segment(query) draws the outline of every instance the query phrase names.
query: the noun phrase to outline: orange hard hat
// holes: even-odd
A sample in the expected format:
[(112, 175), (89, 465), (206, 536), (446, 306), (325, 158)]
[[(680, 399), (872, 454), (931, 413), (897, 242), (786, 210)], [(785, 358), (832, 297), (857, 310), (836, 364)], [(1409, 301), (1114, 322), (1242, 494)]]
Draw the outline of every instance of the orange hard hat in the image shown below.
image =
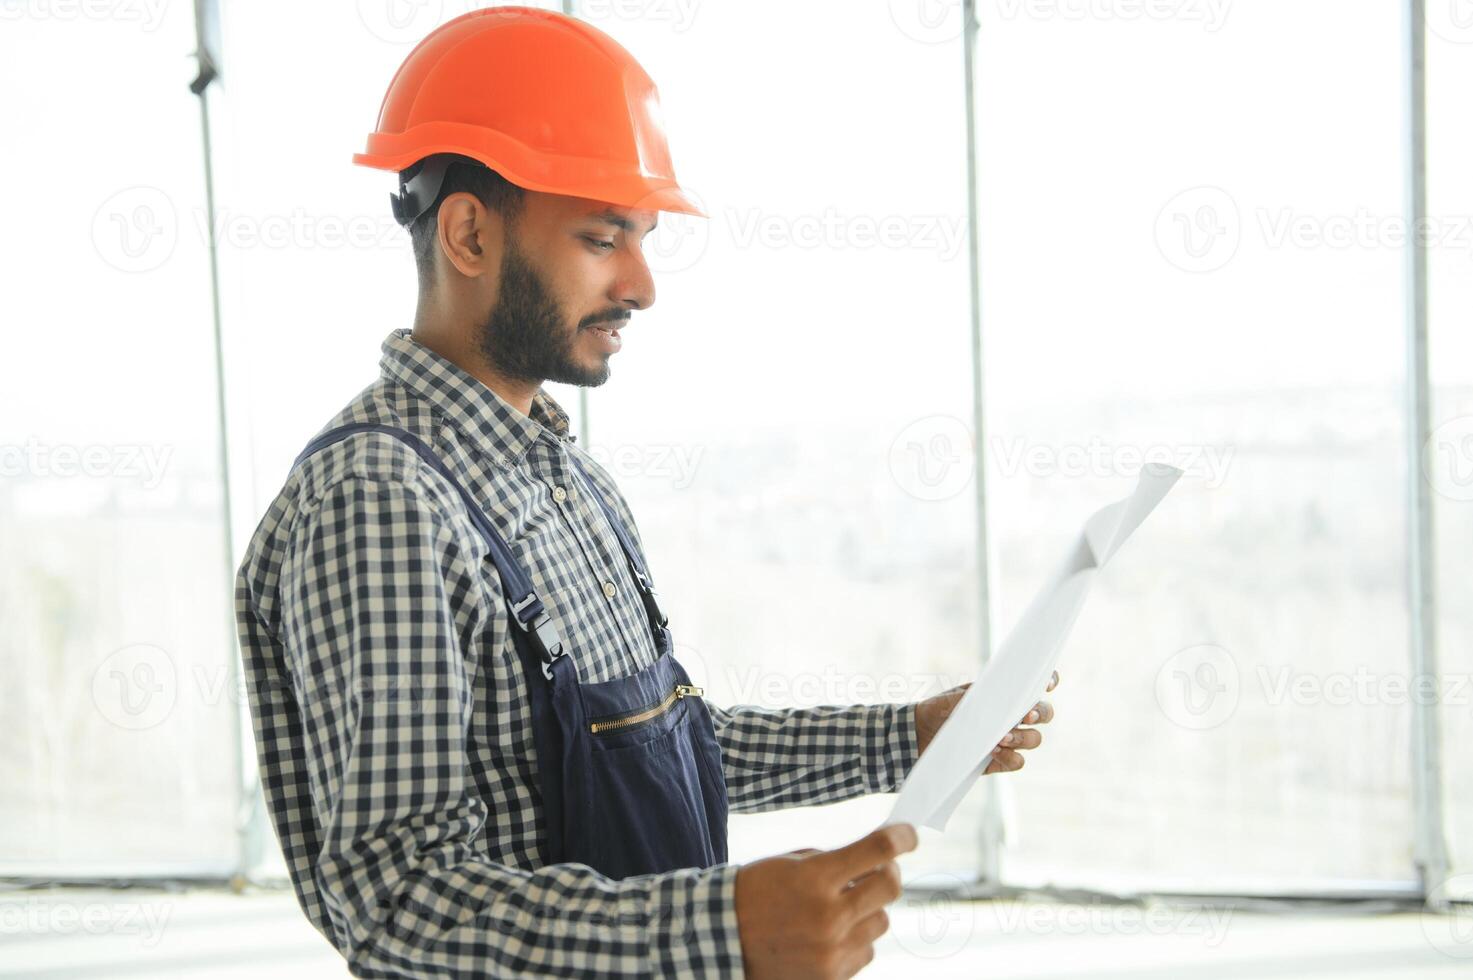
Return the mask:
[[(607, 34), (581, 21), (553, 11), (519, 6), (476, 8), (437, 27), (411, 51), (391, 81), (380, 110), (376, 130), (367, 137), (366, 151), (352, 156), (355, 164), (398, 172), (433, 154), (456, 154), (479, 161), (520, 187), (650, 210), (678, 212), (708, 217), (676, 183), (654, 83), (634, 58)], [(447, 160), (424, 167), (391, 198), (396, 219), (408, 226), (438, 198)]]

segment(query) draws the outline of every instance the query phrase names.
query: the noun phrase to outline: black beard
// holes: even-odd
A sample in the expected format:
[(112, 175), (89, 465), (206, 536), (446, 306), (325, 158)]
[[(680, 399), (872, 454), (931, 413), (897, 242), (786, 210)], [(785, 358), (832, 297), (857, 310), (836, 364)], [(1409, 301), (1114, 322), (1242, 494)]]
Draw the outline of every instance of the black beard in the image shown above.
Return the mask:
[(546, 380), (587, 387), (596, 387), (607, 381), (611, 373), (606, 359), (598, 368), (587, 369), (573, 358), (572, 347), (583, 326), (568, 334), (561, 311), (540, 277), (513, 242), (508, 242), (501, 265), (498, 302), (477, 333), (476, 344), (480, 352), (498, 372), (507, 377), (536, 384)]

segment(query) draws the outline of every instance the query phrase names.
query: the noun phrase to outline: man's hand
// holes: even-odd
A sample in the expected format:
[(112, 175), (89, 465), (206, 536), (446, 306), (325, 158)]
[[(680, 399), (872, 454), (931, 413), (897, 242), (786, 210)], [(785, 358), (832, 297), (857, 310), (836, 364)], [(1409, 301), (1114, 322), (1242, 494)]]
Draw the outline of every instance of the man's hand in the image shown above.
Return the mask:
[[(993, 757), (983, 774), (1015, 771), (1023, 767), (1024, 761), (1021, 751), (1038, 747), (1043, 739), (1040, 731), (1024, 725), (1049, 723), (1055, 715), (1051, 702), (1044, 700), (1037, 703), (1022, 720), (991, 752)], [(923, 753), (938, 730), (970, 686), (970, 681), (916, 704), (916, 722), (919, 750)], [(1053, 690), (1059, 684), (1059, 674), (1055, 670), (1045, 692)]]
[(736, 906), (745, 975), (752, 980), (787, 978), (821, 980), (851, 977), (874, 958), (873, 942), (887, 931), (889, 923), (884, 907), (901, 895), (901, 879), (896, 857), (917, 847), (917, 833), (910, 823), (882, 827), (844, 847), (829, 851), (806, 848), (747, 864), (737, 871)]

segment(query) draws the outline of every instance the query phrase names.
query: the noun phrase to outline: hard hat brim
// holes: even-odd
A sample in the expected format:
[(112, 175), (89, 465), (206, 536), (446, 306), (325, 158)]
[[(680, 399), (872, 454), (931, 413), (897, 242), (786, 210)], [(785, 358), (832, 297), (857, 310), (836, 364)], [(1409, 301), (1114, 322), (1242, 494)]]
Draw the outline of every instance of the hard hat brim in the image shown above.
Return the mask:
[(620, 162), (582, 157), (557, 156), (535, 151), (506, 135), (463, 124), (438, 122), (422, 124), (402, 133), (371, 133), (366, 152), (354, 154), (351, 160), (357, 165), (398, 172), (435, 153), (452, 153), (470, 157), (497, 171), (512, 184), (534, 191), (578, 197), (630, 208), (683, 213), (705, 218), (710, 217), (691, 196), (669, 177), (638, 173)]

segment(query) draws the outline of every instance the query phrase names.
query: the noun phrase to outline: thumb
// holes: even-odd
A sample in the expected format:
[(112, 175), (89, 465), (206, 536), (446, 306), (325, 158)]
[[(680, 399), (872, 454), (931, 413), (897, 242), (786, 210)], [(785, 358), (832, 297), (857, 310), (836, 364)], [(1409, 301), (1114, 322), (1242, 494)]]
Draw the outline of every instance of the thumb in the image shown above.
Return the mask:
[(817, 859), (822, 862), (833, 884), (838, 888), (869, 870), (916, 848), (919, 842), (915, 826), (909, 823), (882, 826), (846, 846), (830, 851)]

